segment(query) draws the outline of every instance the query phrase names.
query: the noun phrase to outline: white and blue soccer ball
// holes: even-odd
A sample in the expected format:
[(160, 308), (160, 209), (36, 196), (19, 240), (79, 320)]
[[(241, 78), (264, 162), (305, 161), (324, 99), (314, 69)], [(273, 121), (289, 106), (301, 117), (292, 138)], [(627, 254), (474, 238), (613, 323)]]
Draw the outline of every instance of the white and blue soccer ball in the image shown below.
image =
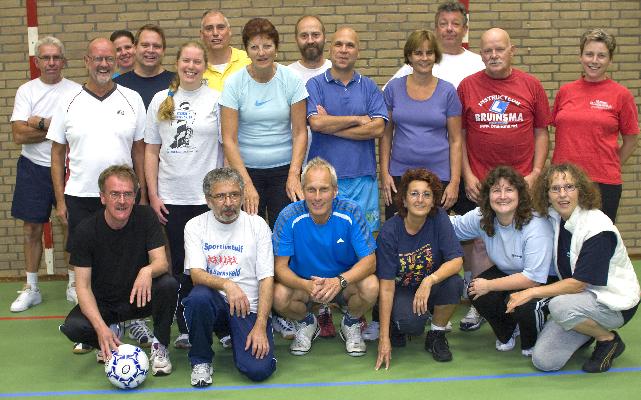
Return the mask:
[(112, 357), (105, 364), (105, 373), (110, 382), (115, 386), (121, 389), (132, 389), (143, 383), (147, 376), (149, 368), (149, 361), (145, 352), (139, 347), (128, 344), (123, 344), (118, 347), (118, 350), (112, 352)]

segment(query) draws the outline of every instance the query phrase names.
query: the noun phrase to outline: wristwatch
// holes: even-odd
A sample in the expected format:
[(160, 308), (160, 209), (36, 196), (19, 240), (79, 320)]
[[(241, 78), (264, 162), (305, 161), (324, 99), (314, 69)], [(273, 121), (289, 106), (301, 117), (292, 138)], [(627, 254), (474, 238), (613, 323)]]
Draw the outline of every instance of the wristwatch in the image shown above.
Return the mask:
[(348, 285), (348, 281), (341, 275), (340, 274), (336, 277), (338, 278), (340, 283), (341, 289), (345, 289)]
[(44, 132), (45, 128), (45, 118), (41, 118), (38, 124), (38, 128), (39, 130), (43, 130)]

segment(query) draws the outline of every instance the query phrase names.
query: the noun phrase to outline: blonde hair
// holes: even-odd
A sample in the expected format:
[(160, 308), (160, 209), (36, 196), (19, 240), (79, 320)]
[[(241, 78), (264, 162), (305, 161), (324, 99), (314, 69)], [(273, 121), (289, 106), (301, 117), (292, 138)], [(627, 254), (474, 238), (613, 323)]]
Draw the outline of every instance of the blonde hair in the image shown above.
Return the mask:
[[(176, 72), (173, 79), (169, 85), (168, 96), (161, 104), (158, 111), (158, 120), (164, 121), (166, 120), (174, 120), (174, 102), (173, 97), (180, 85), (180, 78), (178, 72)], [(206, 64), (206, 57), (207, 53), (202, 43), (198, 41), (190, 41), (183, 44), (179, 49), (176, 58), (176, 64), (179, 60), (184, 49), (188, 47), (195, 47), (199, 49), (203, 52), (203, 59)]]

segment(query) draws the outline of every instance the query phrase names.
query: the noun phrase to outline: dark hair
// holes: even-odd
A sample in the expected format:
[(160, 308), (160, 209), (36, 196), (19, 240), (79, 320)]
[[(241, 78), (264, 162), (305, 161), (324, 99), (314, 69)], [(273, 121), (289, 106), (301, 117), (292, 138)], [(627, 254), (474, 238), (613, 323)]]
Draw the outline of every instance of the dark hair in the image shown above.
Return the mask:
[(143, 31), (152, 31), (157, 33), (161, 38), (163, 46), (163, 49), (166, 48), (166, 40), (164, 31), (160, 26), (153, 24), (146, 24), (139, 28), (139, 29), (135, 35), (135, 37), (134, 44), (138, 44), (140, 37)]
[(301, 21), (306, 18), (313, 18), (317, 20), (320, 24), (323, 35), (327, 34), (325, 33), (325, 27), (323, 23), (319, 17), (315, 15), (304, 15), (298, 19), (295, 25), (295, 36), (299, 35), (298, 34), (298, 26)]
[(272, 40), (277, 50), (279, 45), (279, 36), (278, 32), (272, 23), (268, 19), (262, 18), (253, 18), (246, 23), (242, 31), (242, 41), (245, 49), (247, 49), (249, 40), (256, 36), (265, 36)]
[(423, 181), (427, 183), (431, 190), (433, 195), (433, 204), (428, 216), (434, 216), (441, 202), (442, 192), (443, 191), (441, 182), (435, 174), (423, 168), (408, 169), (403, 175), (398, 189), (399, 189), (394, 199), (397, 207), (399, 216), (403, 218), (407, 217), (407, 209), (404, 203), (408, 191), (409, 185), (412, 181)]
[(98, 181), (99, 188), (101, 193), (105, 193), (105, 182), (109, 177), (114, 176), (124, 180), (130, 180), (132, 183), (134, 188), (134, 192), (137, 193), (139, 188), (139, 181), (134, 171), (130, 166), (124, 164), (122, 165), (113, 165), (107, 168), (101, 172), (99, 176)]
[(488, 175), (482, 184), (480, 192), (480, 200), (479, 205), (482, 216), (481, 221), (481, 227), (491, 238), (495, 233), (494, 225), (496, 214), (490, 204), (490, 192), (492, 187), (498, 183), (500, 179), (505, 179), (518, 191), (518, 204), (514, 216), (514, 225), (517, 230), (521, 230), (532, 218), (532, 203), (527, 184), (522, 176), (510, 166), (498, 166), (490, 171)]
[(534, 187), (534, 194), (533, 199), (535, 210), (544, 216), (549, 215), (549, 209), (550, 205), (549, 198), (549, 193), (551, 182), (556, 174), (561, 174), (565, 176), (568, 174), (573, 178), (575, 186), (578, 191), (578, 203), (580, 207), (587, 210), (596, 209), (601, 208), (601, 198), (600, 191), (581, 168), (571, 163), (564, 163), (560, 164), (547, 166), (538, 177)]
[(435, 15), (436, 24), (438, 24), (438, 18), (442, 12), (458, 12), (462, 14), (463, 18), (463, 24), (465, 27), (468, 23), (467, 11), (464, 5), (457, 1), (449, 1), (439, 5), (439, 6)]
[(403, 52), (405, 65), (406, 64), (410, 65), (410, 58), (413, 52), (423, 45), (425, 41), (429, 42), (429, 47), (434, 53), (436, 63), (440, 63), (442, 59), (442, 50), (433, 32), (428, 30), (417, 30), (412, 32), (405, 43)]
[(130, 31), (126, 30), (116, 30), (111, 34), (110, 39), (112, 42), (121, 37), (126, 37), (130, 39), (133, 45), (135, 42), (134, 36)]

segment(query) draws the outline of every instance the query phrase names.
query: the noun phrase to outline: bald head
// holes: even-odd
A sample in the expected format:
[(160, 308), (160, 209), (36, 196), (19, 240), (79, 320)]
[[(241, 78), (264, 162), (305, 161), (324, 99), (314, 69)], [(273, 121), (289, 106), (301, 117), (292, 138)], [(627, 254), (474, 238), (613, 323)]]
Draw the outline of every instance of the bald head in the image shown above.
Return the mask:
[(357, 47), (359, 47), (359, 40), (358, 35), (354, 29), (350, 27), (344, 26), (343, 27), (339, 27), (333, 35), (332, 38), (332, 42), (334, 42), (335, 41), (337, 37), (351, 37), (351, 40), (355, 42)]
[(499, 40), (504, 42), (507, 46), (511, 46), (511, 41), (508, 33), (504, 30), (500, 28), (491, 28), (483, 33), (481, 37), (481, 48), (483, 48), (485, 43), (489, 41), (495, 40)]
[(358, 36), (352, 28), (346, 27), (341, 27), (333, 34), (330, 49), (330, 59), (332, 63), (332, 71), (334, 75), (342, 75), (344, 79), (350, 79), (354, 69), (359, 53), (359, 43)]
[(483, 33), (481, 37), (481, 56), (486, 68), (485, 73), (492, 78), (497, 79), (505, 79), (511, 74), (512, 68), (512, 60), (514, 53), (514, 46), (512, 46), (509, 35), (505, 30), (498, 28), (492, 28)]
[(115, 47), (112, 41), (111, 41), (107, 38), (101, 37), (97, 37), (99, 38), (95, 38), (90, 41), (87, 47), (87, 55), (91, 55), (93, 51), (99, 48), (103, 49), (107, 48), (111, 48), (113, 51), (114, 57), (116, 53)]

